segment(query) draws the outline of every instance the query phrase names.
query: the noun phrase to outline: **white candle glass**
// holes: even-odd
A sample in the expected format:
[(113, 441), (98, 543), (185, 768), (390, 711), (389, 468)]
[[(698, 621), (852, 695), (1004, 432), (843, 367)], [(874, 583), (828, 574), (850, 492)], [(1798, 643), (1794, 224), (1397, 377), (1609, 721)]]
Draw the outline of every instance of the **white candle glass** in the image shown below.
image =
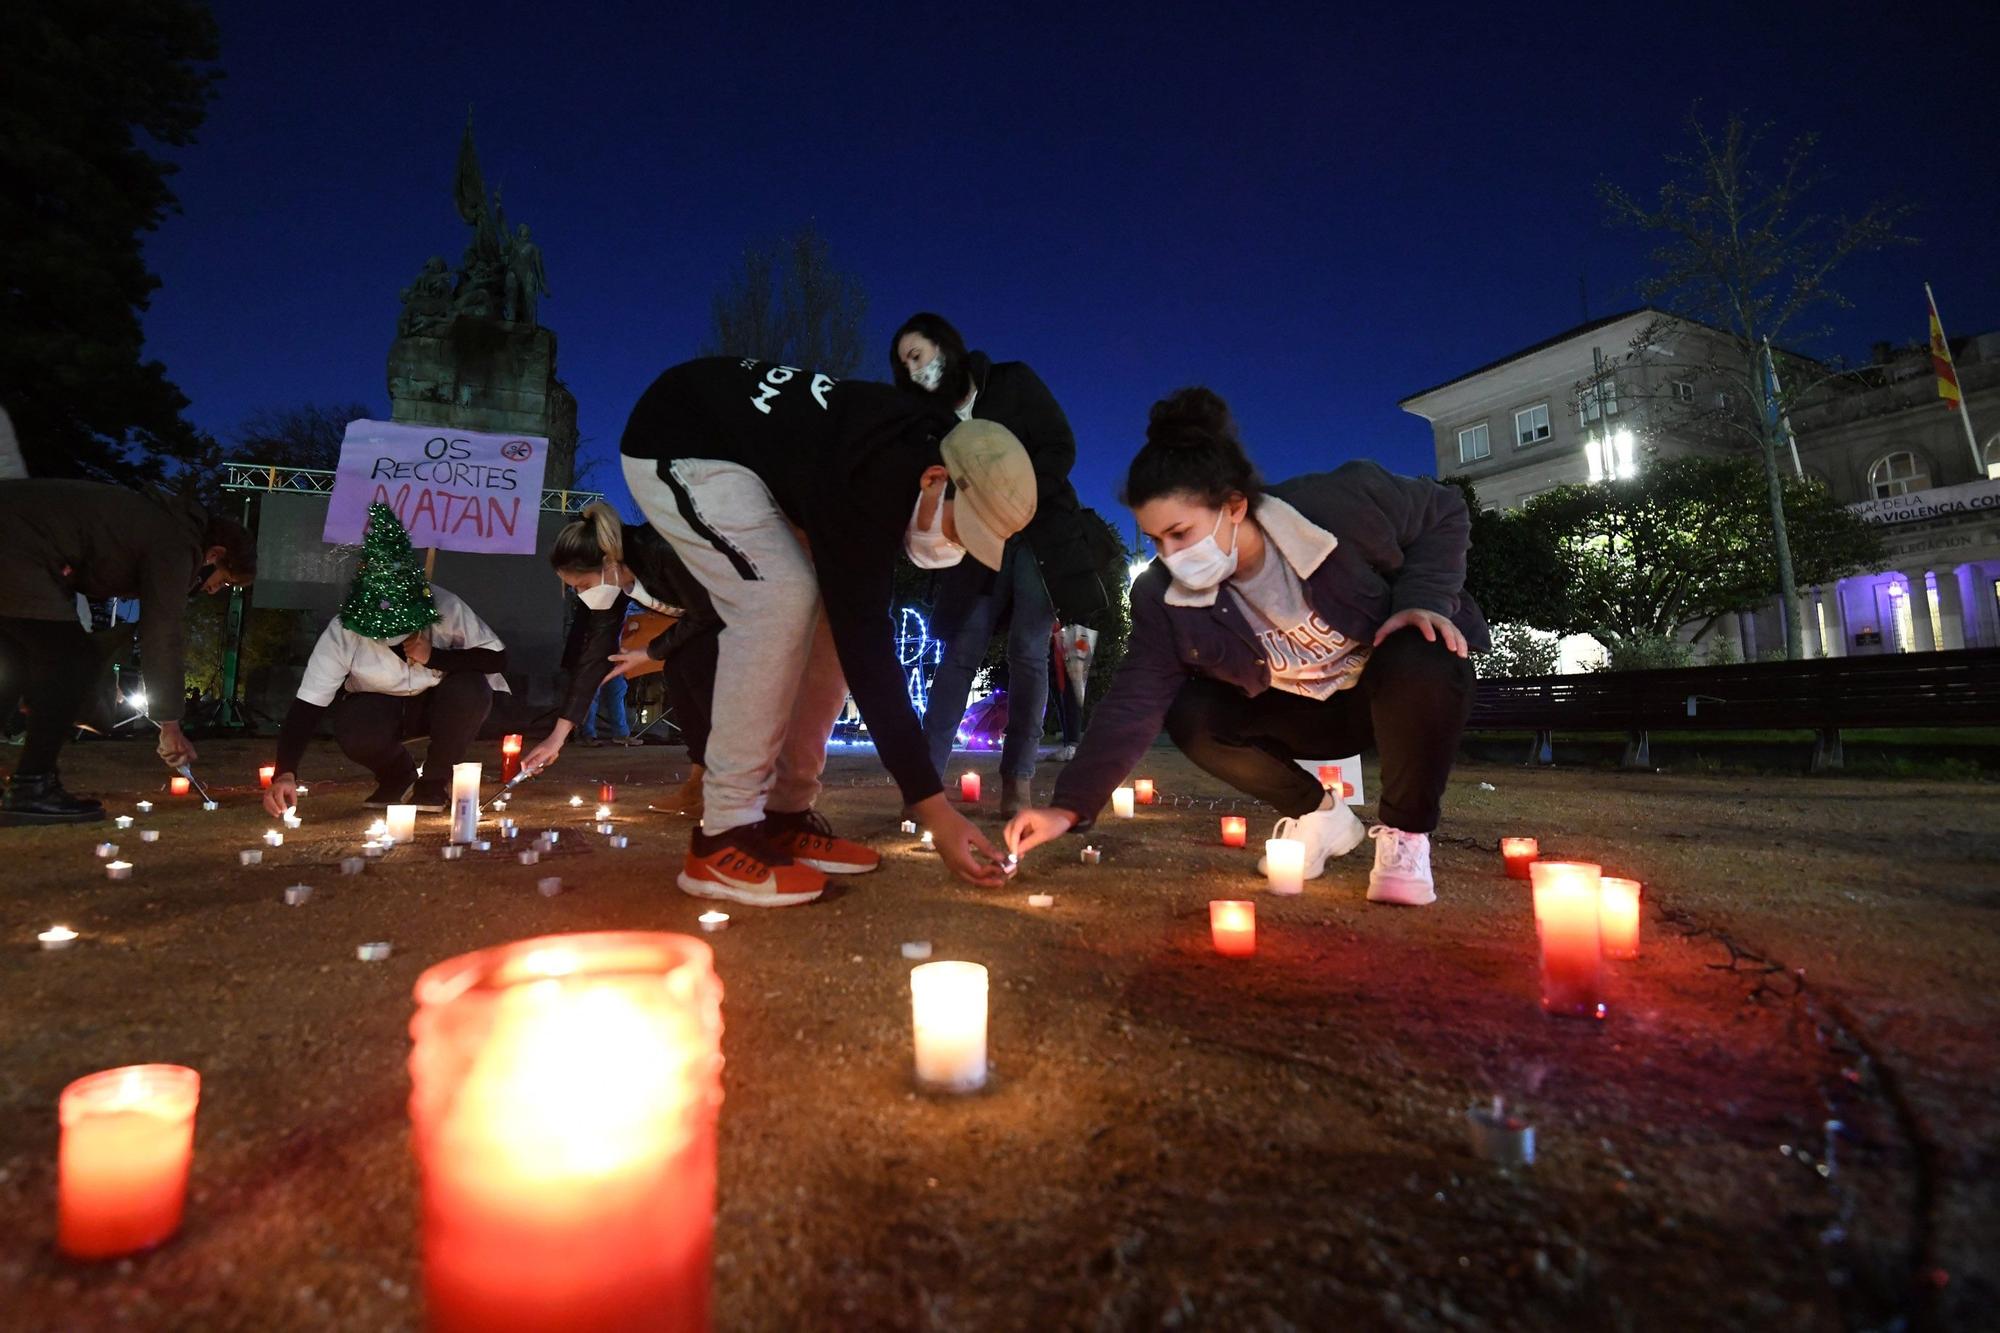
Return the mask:
[(982, 1089), (987, 1079), (988, 969), (982, 965), (957, 960), (927, 963), (911, 970), (916, 1080), (922, 1087), (934, 1091), (960, 1093)]
[(479, 814), (479, 799), (483, 767), (479, 762), (465, 762), (453, 765), (450, 810), (450, 841), (455, 844), (468, 844), (476, 839)]
[(1114, 815), (1121, 818), (1135, 818), (1135, 794), (1133, 788), (1127, 786), (1114, 789), (1112, 801)]
[(1299, 895), (1303, 888), (1304, 844), (1296, 839), (1268, 839), (1265, 844), (1268, 888), (1274, 894)]
[(415, 804), (388, 805), (386, 812), (387, 837), (396, 842), (408, 842), (413, 839), (417, 812)]

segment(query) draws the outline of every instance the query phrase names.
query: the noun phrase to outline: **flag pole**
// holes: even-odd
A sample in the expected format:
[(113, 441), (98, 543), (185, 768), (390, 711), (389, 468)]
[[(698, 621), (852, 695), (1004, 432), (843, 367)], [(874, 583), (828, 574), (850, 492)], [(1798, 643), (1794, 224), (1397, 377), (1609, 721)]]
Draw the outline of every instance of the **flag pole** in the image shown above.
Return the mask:
[[(1930, 284), (1925, 282), (1925, 289), (1931, 317), (1937, 332), (1938, 340), (1943, 346), (1943, 359), (1952, 369), (1954, 394), (1972, 458), (1975, 480), (1984, 479), (1986, 468), (1964, 398), (1963, 385), (1956, 380), (1955, 364), (1951, 361), (1948, 342), (1944, 337), (1941, 320)], [(1934, 364), (1937, 359), (1937, 350), (1933, 348)]]

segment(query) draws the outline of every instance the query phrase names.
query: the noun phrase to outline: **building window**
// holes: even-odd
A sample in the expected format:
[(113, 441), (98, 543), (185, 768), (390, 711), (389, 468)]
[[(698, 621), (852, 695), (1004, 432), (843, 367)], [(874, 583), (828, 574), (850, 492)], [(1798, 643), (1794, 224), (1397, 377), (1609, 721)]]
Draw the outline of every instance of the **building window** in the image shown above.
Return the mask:
[(1879, 499), (1894, 497), (1929, 488), (1930, 480), (1927, 471), (1909, 451), (1902, 451), (1887, 455), (1872, 465), (1869, 471), (1868, 480), (1873, 497)]
[(1603, 416), (1615, 415), (1619, 411), (1615, 380), (1608, 377), (1602, 381), (1585, 387), (1579, 395), (1579, 411), (1581, 423), (1587, 424), (1598, 420)]
[(1680, 402), (1692, 404), (1695, 396), (1694, 386), (1691, 382), (1683, 380), (1676, 380), (1672, 382), (1673, 397)]
[(1488, 426), (1484, 422), (1460, 430), (1457, 435), (1460, 464), (1469, 464), (1490, 457), (1490, 442)]
[(1514, 413), (1514, 420), (1517, 445), (1525, 447), (1549, 439), (1551, 432), (1548, 405), (1544, 403)]

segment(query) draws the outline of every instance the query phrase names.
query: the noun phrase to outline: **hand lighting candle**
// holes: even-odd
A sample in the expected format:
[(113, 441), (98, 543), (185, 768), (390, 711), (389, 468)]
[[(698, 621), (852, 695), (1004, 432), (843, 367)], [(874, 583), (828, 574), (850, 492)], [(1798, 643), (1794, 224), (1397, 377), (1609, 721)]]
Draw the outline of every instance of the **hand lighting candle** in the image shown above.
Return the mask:
[(1639, 882), (1627, 878), (1605, 877), (1600, 880), (1600, 931), (1604, 958), (1615, 961), (1627, 961), (1638, 958), (1640, 950), (1642, 887)]
[(1530, 878), (1529, 866), (1539, 857), (1538, 839), (1529, 837), (1504, 837), (1499, 841), (1507, 877), (1525, 880)]
[(199, 1074), (177, 1065), (137, 1065), (98, 1072), (67, 1085), (59, 1100), (60, 1129), (58, 1245), (64, 1254), (77, 1259), (103, 1259), (146, 1249), (168, 1239), (181, 1225), (191, 1158), (194, 1122), (199, 1096)]
[(1297, 839), (1269, 839), (1265, 842), (1268, 887), (1270, 892), (1281, 895), (1299, 895), (1303, 890), (1304, 844)]
[(1602, 1018), (1606, 1012), (1602, 998), (1602, 955), (1599, 919), (1601, 868), (1594, 864), (1537, 860), (1531, 868), (1534, 913), (1540, 942), (1542, 1008), (1551, 1015)]
[(1255, 903), (1247, 900), (1215, 900), (1210, 903), (1212, 943), (1217, 952), (1225, 956), (1240, 957), (1254, 955), (1256, 942)]
[(984, 966), (968, 962), (946, 961), (923, 964), (911, 971), (916, 1080), (922, 1087), (934, 1091), (960, 1093), (982, 1089), (987, 1079), (987, 1046), (988, 971)]

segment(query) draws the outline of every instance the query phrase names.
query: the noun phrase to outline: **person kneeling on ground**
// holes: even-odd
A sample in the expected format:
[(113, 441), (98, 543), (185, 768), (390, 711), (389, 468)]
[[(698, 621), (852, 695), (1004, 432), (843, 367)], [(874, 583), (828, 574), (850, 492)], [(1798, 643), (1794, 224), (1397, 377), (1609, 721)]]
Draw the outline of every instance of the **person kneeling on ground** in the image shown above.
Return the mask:
[(1468, 652), (1491, 648), (1484, 617), (1462, 588), (1471, 522), (1459, 491), (1428, 480), (1399, 477), (1365, 460), (1263, 487), (1222, 399), (1204, 388), (1181, 390), (1152, 408), (1145, 445), (1130, 465), (1123, 498), (1161, 555), (1131, 588), (1133, 629), (1126, 657), (1055, 791), (1052, 807), (1024, 812), (1007, 825), (1005, 840), (1016, 854), (1090, 822), (1162, 730), (1199, 767), (1281, 812), (1274, 836), (1303, 842), (1307, 879), (1360, 843), (1365, 831), (1350, 809), (1295, 761), (1378, 749), (1382, 790), (1368, 899), (1420, 906), (1435, 901), (1428, 842), (1475, 690)]
[[(427, 812), (447, 808), (452, 765), (461, 761), (490, 711), (495, 691), (507, 691), (504, 647), (498, 637), (459, 597), (428, 582), (392, 510), (379, 502), (371, 506), (365, 551), (347, 602), (318, 638), (278, 737), (274, 780), (264, 795), (265, 809), (277, 816), (296, 804), (298, 765), (322, 715), (344, 689), (331, 723), (341, 752), (373, 773), (377, 787), (363, 804), (374, 809), (407, 802)], [(426, 736), (431, 739), (421, 774), (403, 740)]]

